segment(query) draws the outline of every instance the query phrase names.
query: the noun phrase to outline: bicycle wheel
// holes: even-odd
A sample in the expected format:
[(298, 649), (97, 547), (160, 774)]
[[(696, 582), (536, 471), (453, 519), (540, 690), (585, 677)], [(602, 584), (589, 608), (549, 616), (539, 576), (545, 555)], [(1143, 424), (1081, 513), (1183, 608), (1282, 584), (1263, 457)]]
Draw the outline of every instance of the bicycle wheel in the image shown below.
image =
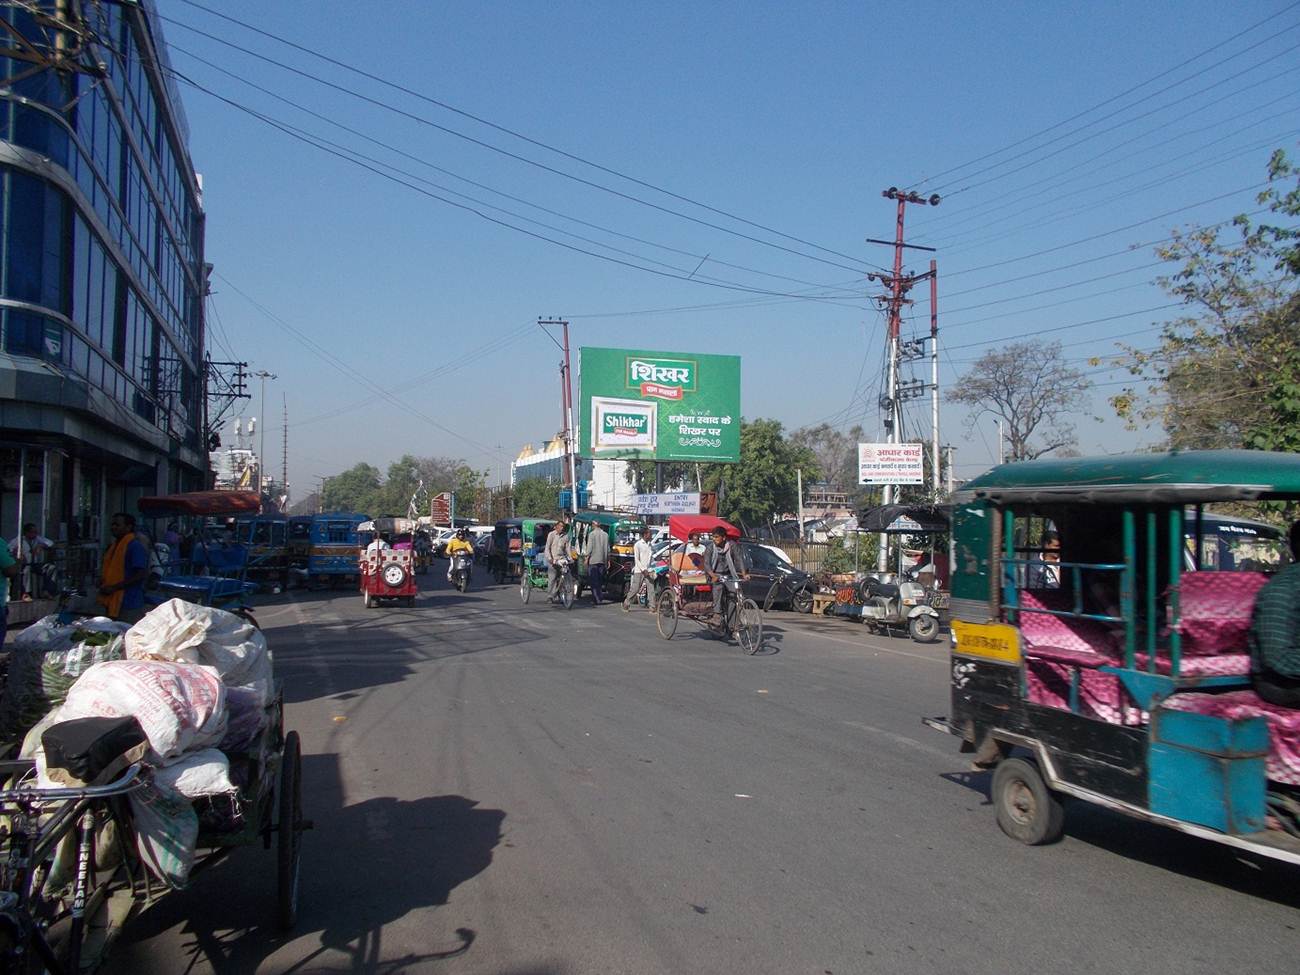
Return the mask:
[(566, 610), (570, 609), (575, 601), (575, 595), (576, 583), (574, 578), (571, 574), (566, 573), (561, 580), (560, 587), (560, 596), (562, 605)]
[(520, 593), (521, 599), (524, 604), (528, 603), (530, 599), (532, 587), (531, 576), (527, 566), (521, 570), (520, 583)]
[(774, 580), (772, 584), (769, 588), (763, 602), (762, 607), (763, 611), (770, 611), (776, 601), (781, 584), (780, 580)]
[(656, 623), (658, 631), (662, 638), (666, 640), (671, 640), (676, 630), (678, 619), (678, 605), (673, 591), (666, 590), (660, 594), (657, 604), (657, 616)]
[(762, 615), (756, 603), (752, 599), (746, 598), (741, 600), (737, 608), (736, 635), (742, 649), (746, 654), (752, 655), (758, 651), (762, 644)]
[(286, 735), (281, 763), (281, 777), (279, 785), (279, 817), (277, 823), (277, 916), (281, 929), (288, 930), (294, 926), (298, 912), (301, 835), (303, 824), (301, 796), (301, 753), (298, 732), (292, 730)]

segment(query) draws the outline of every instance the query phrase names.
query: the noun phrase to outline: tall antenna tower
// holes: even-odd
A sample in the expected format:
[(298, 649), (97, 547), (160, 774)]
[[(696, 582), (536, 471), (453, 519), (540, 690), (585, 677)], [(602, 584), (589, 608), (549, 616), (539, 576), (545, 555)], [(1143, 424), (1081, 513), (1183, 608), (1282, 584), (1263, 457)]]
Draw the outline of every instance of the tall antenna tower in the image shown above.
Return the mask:
[(283, 395), (282, 457), (282, 485), (281, 492), (287, 500), (289, 494), (288, 469), (288, 426), (287, 393)]

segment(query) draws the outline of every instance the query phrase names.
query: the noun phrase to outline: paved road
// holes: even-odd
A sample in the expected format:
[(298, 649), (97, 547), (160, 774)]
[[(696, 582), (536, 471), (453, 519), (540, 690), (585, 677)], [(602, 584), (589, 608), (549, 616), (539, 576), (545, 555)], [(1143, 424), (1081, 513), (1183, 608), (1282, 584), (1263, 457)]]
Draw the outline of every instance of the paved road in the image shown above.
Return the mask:
[(947, 710), (945, 648), (868, 636), (853, 624), (773, 613), (768, 654), (751, 658), (683, 627), (672, 643), (660, 641), (649, 614), (624, 615), (615, 607), (521, 605), (513, 588), (493, 587), (460, 597), (440, 581), (413, 609), (364, 610), (356, 595), (298, 594), (260, 613), (288, 686), (288, 719), (305, 740), (305, 799), (317, 827), (305, 840), (301, 923), (290, 938), (273, 928), (273, 855), (248, 849), (145, 912), (126, 933), (109, 969), (118, 973), (452, 973), (460, 975), (580, 975), (584, 973), (835, 973), (1163, 973), (1294, 972), (1300, 952), (1298, 874), (1242, 861), (1218, 847), (1086, 807), (1071, 807), (1068, 837), (1047, 849), (1021, 847), (998, 832), (986, 797), (987, 775), (967, 773), (954, 741), (921, 727), (919, 717)]

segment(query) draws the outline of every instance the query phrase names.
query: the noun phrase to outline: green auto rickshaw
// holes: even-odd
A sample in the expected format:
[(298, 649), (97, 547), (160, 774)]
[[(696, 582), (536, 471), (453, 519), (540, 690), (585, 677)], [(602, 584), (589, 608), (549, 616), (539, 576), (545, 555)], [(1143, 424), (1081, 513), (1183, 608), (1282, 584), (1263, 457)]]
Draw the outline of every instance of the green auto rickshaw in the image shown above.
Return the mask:
[[(607, 534), (610, 545), (610, 561), (604, 585), (605, 591), (611, 599), (624, 597), (630, 580), (634, 563), (634, 546), (646, 524), (640, 518), (619, 513), (598, 511), (583, 511), (573, 516), (573, 528), (571, 532), (574, 547), (580, 553), (585, 551), (587, 541), (592, 531), (603, 531)], [(586, 559), (582, 557), (579, 566), (578, 596), (582, 593), (587, 575)]]

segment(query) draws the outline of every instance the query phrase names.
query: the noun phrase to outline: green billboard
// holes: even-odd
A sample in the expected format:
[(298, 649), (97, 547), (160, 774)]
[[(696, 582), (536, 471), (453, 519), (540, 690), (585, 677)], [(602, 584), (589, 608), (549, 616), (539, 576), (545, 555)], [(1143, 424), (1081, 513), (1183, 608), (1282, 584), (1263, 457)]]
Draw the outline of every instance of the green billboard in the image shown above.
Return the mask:
[(731, 356), (583, 347), (579, 351), (581, 455), (585, 457), (667, 461), (738, 462), (740, 447), (740, 357)]

